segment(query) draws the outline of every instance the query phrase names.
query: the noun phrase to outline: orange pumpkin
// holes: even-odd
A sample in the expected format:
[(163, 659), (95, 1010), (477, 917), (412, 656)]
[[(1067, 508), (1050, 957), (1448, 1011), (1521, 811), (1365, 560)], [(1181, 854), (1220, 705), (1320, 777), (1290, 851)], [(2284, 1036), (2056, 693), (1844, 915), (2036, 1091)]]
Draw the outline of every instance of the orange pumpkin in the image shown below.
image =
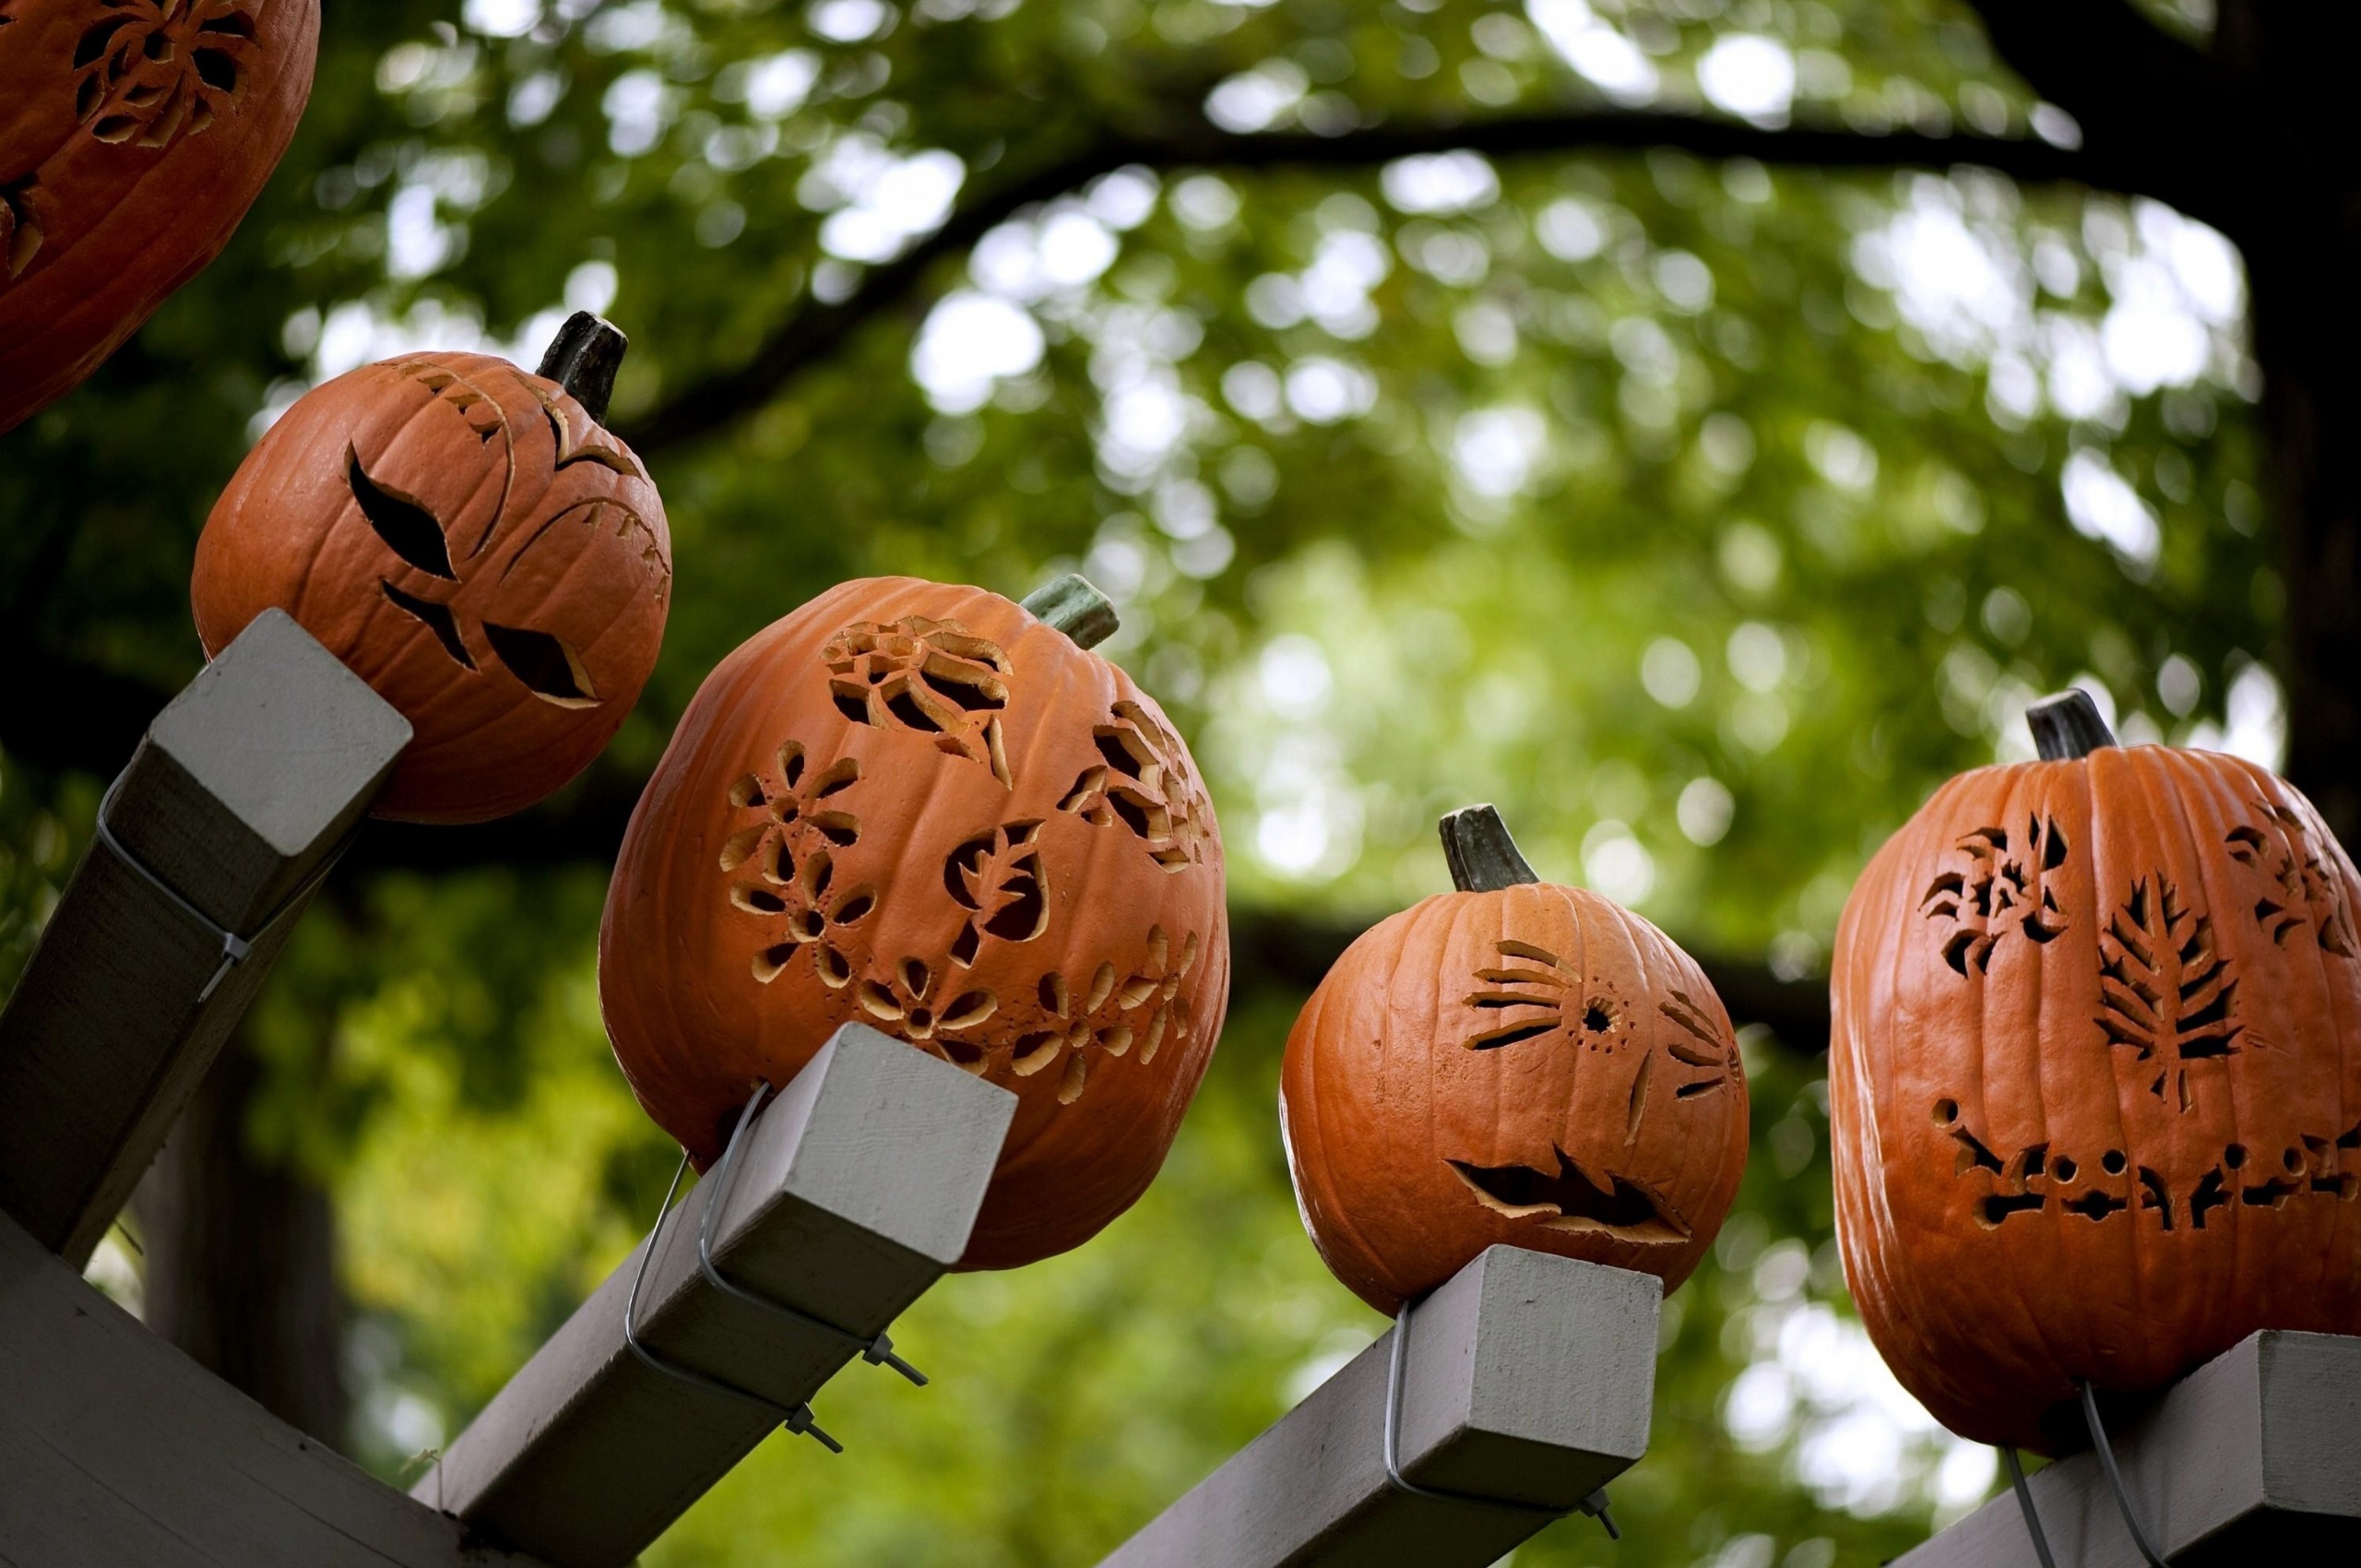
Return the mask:
[(0, 0), (0, 431), (7, 430), (77, 385), (223, 247), (286, 150), (311, 91), (319, 24), (318, 0)]
[(1110, 607), (1075, 577), (1020, 605), (980, 588), (886, 577), (842, 584), (770, 626), (723, 660), (694, 696), (631, 821), (611, 887), (600, 936), (600, 1001), (618, 1059), (645, 1109), (704, 1166), (718, 1156), (754, 1080), (784, 1085), (842, 1023), (865, 1022), (1014, 1091), (1021, 1102), (962, 1267), (1010, 1267), (1077, 1246), (1135, 1201), (1158, 1170), (1213, 1051), (1227, 1004), (1228, 959), (1221, 841), (1196, 766), (1159, 709), (1121, 671), (1086, 647), (1114, 626)]
[(192, 592), (196, 625), (208, 655), (219, 651), (263, 609), (282, 608), (405, 715), (416, 734), (373, 809), (379, 816), (442, 823), (486, 820), (534, 803), (576, 775), (614, 735), (655, 664), (667, 612), (671, 576), (669, 533), (659, 495), (635, 456), (600, 424), (625, 341), (611, 327), (584, 314), (568, 322), (538, 376), (493, 356), (426, 351), (353, 371), (305, 395), (263, 436), (212, 511), (197, 546)]
[(2116, 1394), (2155, 1390), (2260, 1328), (2361, 1333), (2361, 967), (2354, 926), (2355, 869), (2308, 802), (2268, 771), (2229, 755), (2155, 746), (2117, 747), (2087, 697), (2075, 693), (2034, 710), (2043, 761), (1972, 771), (1946, 784), (1875, 856), (1845, 906), (1834, 954), (1831, 1087), (1837, 1228), (1848, 1279), (1867, 1329), (1902, 1383), (1952, 1431), (1979, 1441), (2043, 1448), (2080, 1440), (2076, 1383)]
[(1737, 1192), (1748, 1148), (1748, 1096), (1742, 1063), (1723, 1006), (1695, 962), (1653, 925), (1590, 891), (1539, 883), (1489, 805), (1446, 816), (1441, 826), (1457, 892), (1430, 897), (1360, 935), (1331, 969), (1299, 1016), (1287, 1042), (1282, 1076), (1281, 1122), (1300, 1212), (1320, 1254), (1345, 1286), (1386, 1314), (1445, 1281), (1490, 1245), (1504, 1243), (1653, 1274), (1677, 1288), (1709, 1247)]

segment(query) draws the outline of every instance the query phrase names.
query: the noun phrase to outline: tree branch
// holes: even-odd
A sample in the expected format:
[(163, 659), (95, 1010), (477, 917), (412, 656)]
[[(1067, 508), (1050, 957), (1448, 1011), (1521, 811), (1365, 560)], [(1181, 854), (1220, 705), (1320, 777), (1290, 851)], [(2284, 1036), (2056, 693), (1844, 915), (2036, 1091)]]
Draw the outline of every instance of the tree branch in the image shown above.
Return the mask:
[(2038, 96), (2071, 113), (2084, 133), (2082, 151), (2093, 183), (2153, 195), (2228, 229), (2241, 228), (2242, 196), (2251, 183), (2249, 158), (2260, 127), (2242, 84), (2215, 58), (2161, 30), (2125, 0), (1970, 0), (1999, 56)]
[(1030, 205), (1045, 202), (1120, 167), (1267, 169), (1367, 167), (1415, 154), (1464, 149), (1506, 158), (1565, 152), (1674, 148), (1713, 160), (1744, 157), (1779, 165), (1840, 169), (1982, 166), (2031, 184), (2092, 178), (2077, 154), (2037, 140), (1901, 132), (1883, 136), (1821, 127), (1762, 128), (1744, 122), (1680, 113), (1585, 110), (1505, 116), (1454, 124), (1382, 124), (1331, 138), (1302, 131), (1230, 134), (1197, 119), (1180, 130), (1155, 135), (1110, 134), (998, 184), (954, 211), (944, 225), (896, 260), (869, 270), (850, 295), (838, 302), (807, 303), (773, 332), (744, 364), (694, 384), (622, 430), (641, 455), (727, 430), (764, 405), (803, 369), (833, 353), (860, 326), (910, 297), (938, 261), (970, 249), (985, 233)]

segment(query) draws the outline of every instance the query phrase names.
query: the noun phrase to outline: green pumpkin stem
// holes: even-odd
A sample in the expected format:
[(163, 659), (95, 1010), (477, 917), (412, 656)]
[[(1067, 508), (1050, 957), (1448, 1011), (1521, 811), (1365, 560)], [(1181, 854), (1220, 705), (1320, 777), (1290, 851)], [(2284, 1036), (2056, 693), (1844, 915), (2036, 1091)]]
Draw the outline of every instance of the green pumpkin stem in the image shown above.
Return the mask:
[(588, 312), (576, 312), (563, 325), (543, 359), (538, 374), (557, 383), (580, 402), (597, 423), (605, 424), (617, 374), (628, 348), (628, 338), (611, 323)]
[(1120, 621), (1114, 605), (1100, 590), (1078, 574), (1066, 574), (1049, 582), (1021, 601), (1022, 607), (1048, 624), (1062, 632), (1078, 646), (1088, 650), (1107, 639), (1119, 629)]
[(1439, 829), (1454, 887), (1463, 892), (1490, 892), (1518, 885), (1536, 884), (1541, 880), (1521, 854), (1497, 808), (1486, 802), (1447, 814), (1440, 820)]
[(2074, 689), (2033, 704), (2026, 711), (2027, 723), (2042, 760), (2070, 760), (2084, 758), (2093, 751), (2119, 743), (2086, 692)]

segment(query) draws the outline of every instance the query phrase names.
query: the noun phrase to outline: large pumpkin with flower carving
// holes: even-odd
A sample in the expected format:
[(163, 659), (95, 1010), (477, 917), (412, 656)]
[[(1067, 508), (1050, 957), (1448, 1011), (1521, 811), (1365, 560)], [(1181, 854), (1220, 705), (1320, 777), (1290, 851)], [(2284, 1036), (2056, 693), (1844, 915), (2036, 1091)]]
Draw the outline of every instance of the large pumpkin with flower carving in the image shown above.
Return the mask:
[(1135, 1201), (1158, 1170), (1213, 1051), (1227, 1004), (1228, 960), (1221, 841), (1196, 765), (1156, 703), (1086, 645), (1112, 623), (1106, 602), (1074, 578), (1022, 606), (982, 588), (886, 577), (843, 584), (761, 632), (718, 665), (692, 701), (629, 826), (610, 891), (599, 942), (600, 1002), (616, 1054), (642, 1105), (704, 1167), (718, 1156), (754, 1081), (784, 1085), (843, 1023), (864, 1022), (1015, 1092), (1020, 1106), (961, 1266), (1011, 1267), (1077, 1246)]
[(0, 431), (6, 431), (79, 383), (223, 247), (283, 155), (311, 92), (319, 26), (318, 0), (0, 0)]

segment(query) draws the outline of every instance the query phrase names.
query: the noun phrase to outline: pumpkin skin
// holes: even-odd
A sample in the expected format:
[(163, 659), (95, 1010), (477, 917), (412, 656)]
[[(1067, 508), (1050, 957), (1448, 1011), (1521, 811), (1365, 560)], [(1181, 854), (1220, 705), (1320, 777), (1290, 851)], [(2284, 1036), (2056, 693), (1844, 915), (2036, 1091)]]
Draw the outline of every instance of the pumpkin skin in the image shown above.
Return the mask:
[(312, 87), (319, 25), (318, 0), (0, 0), (0, 431), (6, 431), (77, 386), (144, 323), (162, 301), (218, 255), (269, 177), (291, 138)]
[(671, 582), (670, 539), (660, 497), (637, 459), (565, 386), (489, 355), (427, 351), (357, 369), (305, 395), (262, 437), (215, 505), (197, 545), (192, 595), (197, 631), (210, 656), (267, 607), (281, 607), (409, 719), (416, 735), (372, 809), (375, 815), (438, 824), (488, 820), (538, 802), (578, 773), (614, 735), (652, 669), (661, 642)]
[(1324, 1262), (1354, 1294), (1386, 1314), (1444, 1282), (1490, 1245), (1504, 1243), (1655, 1275), (1674, 1289), (1708, 1249), (1738, 1190), (1748, 1149), (1748, 1092), (1742, 1065), (1724, 1008), (1694, 961), (1647, 921), (1584, 889), (1529, 884), (1432, 896), (1361, 934), (1323, 980), (1289, 1034), (1282, 1074), (1281, 1123), (1301, 1217)]
[(1868, 1331), (1901, 1382), (1950, 1429), (1973, 1440), (2053, 1451), (2081, 1440), (2075, 1383), (2122, 1395), (2157, 1389), (2260, 1328), (2361, 1333), (2361, 979), (2353, 928), (2355, 870), (2308, 802), (2268, 771), (2228, 755), (2151, 746), (2117, 748), (2109, 739), (2085, 756), (1978, 769), (1949, 782), (1878, 853), (1854, 890), (1840, 924), (1833, 968), (1832, 1132), (1838, 1235), (1849, 1284)]
[(860, 1021), (956, 1063), (1018, 1095), (1019, 1106), (961, 1268), (1013, 1267), (1077, 1246), (1130, 1206), (1153, 1180), (1210, 1059), (1228, 1004), (1228, 956), (1221, 839), (1195, 766), (1157, 707), (1122, 671), (1015, 603), (980, 588), (887, 577), (842, 584), (759, 633), (717, 667), (690, 705), (626, 831), (601, 924), (601, 1006), (617, 1057), (642, 1105), (704, 1167), (718, 1157), (755, 1079), (784, 1085), (843, 1023)]

